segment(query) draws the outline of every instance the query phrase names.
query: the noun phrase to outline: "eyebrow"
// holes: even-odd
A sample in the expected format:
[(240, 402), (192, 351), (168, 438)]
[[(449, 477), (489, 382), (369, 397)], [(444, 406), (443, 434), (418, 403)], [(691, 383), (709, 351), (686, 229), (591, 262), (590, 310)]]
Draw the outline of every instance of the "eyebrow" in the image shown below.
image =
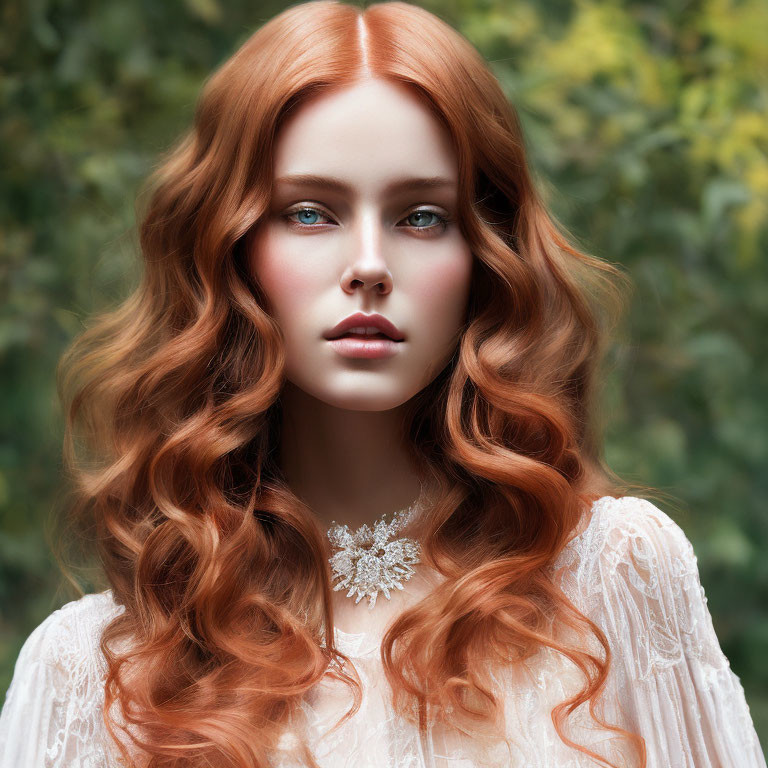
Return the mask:
[[(455, 182), (447, 178), (438, 176), (430, 177), (405, 177), (393, 180), (384, 187), (384, 194), (389, 195), (411, 190), (427, 189), (427, 190), (444, 188), (451, 189), (455, 187)], [(330, 177), (313, 174), (295, 174), (277, 178), (275, 184), (287, 184), (299, 186), (326, 187), (343, 194), (349, 194), (353, 187), (337, 177)]]

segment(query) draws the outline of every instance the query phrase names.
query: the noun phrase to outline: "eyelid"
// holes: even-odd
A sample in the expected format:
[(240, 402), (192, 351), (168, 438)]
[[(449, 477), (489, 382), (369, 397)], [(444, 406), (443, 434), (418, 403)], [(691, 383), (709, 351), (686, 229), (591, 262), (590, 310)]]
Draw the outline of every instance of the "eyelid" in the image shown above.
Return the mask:
[[(442, 220), (440, 224), (427, 227), (408, 227), (417, 230), (430, 230), (438, 226), (446, 227), (453, 220), (450, 214), (427, 208), (423, 205), (417, 206), (403, 216), (402, 220), (417, 212), (432, 213)], [(314, 203), (300, 203), (290, 207), (284, 212), (283, 217), (287, 217), (306, 209), (315, 210), (323, 216), (333, 221), (333, 217), (328, 213), (324, 212), (322, 205)], [(309, 228), (313, 228), (317, 225), (303, 225), (297, 222), (292, 222), (300, 227)]]

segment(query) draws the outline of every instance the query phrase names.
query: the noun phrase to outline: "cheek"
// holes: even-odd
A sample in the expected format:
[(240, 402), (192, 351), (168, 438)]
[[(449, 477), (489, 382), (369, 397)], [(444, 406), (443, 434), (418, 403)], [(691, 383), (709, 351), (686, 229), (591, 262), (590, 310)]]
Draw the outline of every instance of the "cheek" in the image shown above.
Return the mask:
[(266, 294), (278, 319), (291, 319), (296, 308), (306, 305), (307, 301), (317, 289), (317, 278), (308, 267), (306, 258), (302, 259), (300, 254), (292, 253), (289, 244), (267, 232), (252, 242), (250, 264), (256, 279)]
[(469, 251), (464, 251), (453, 258), (447, 260), (437, 267), (420, 270), (414, 276), (413, 293), (420, 322), (435, 332), (441, 331), (445, 334), (451, 334), (463, 323), (469, 292), (473, 258)]

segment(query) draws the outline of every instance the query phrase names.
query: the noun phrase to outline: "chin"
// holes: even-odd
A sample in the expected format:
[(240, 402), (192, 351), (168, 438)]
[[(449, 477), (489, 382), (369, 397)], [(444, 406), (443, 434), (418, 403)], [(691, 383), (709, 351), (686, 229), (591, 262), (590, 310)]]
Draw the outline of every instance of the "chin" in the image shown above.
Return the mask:
[(356, 411), (383, 412), (397, 407), (408, 401), (409, 396), (383, 396), (385, 395), (374, 396), (370, 393), (361, 392), (357, 393), (347, 392), (327, 397), (319, 398), (328, 404), (340, 409)]
[(320, 387), (315, 386), (307, 387), (293, 380), (293, 386), (313, 398), (335, 408), (354, 411), (386, 411), (398, 407), (407, 401), (417, 393), (399, 387), (390, 389), (386, 387), (377, 388), (372, 382), (361, 379), (353, 385)]

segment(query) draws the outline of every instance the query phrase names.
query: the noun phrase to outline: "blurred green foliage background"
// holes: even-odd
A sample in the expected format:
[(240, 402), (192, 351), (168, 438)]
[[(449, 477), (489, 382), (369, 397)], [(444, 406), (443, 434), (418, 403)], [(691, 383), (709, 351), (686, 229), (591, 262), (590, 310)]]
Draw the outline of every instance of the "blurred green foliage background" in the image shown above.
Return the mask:
[[(762, 744), (768, 744), (768, 472), (768, 236), (768, 3), (762, 0), (667, 0), (647, 3), (616, 0), (432, 0), (420, 2), (465, 34), (486, 57), (522, 118), (530, 157), (549, 204), (586, 251), (624, 266), (635, 283), (632, 305), (612, 347), (605, 401), (609, 463), (621, 476), (666, 490), (682, 501), (674, 515), (693, 544), (720, 643), (743, 684)], [(55, 397), (54, 370), (60, 354), (91, 312), (115, 304), (136, 282), (135, 199), (138, 187), (158, 158), (189, 125), (203, 80), (257, 28), (289, 3), (233, 0), (105, 0), (97, 2), (5, 0), (0, 9), (0, 358), (2, 369), (0, 478), (0, 692), (6, 691), (22, 641), (49, 612), (63, 603), (61, 579), (43, 540), (43, 526), (61, 491), (61, 415)]]

